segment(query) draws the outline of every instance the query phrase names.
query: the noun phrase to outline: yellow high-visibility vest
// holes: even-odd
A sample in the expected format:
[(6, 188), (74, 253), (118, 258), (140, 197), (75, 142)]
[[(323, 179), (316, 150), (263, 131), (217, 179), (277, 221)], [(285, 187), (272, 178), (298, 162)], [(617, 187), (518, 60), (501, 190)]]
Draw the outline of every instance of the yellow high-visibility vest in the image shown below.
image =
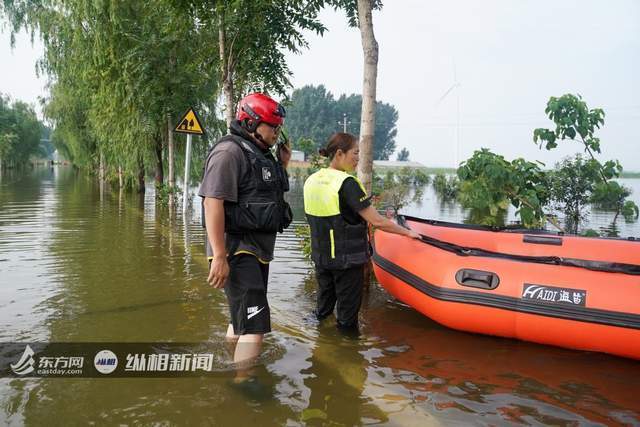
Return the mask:
[(312, 258), (316, 265), (328, 268), (341, 269), (363, 264), (367, 261), (370, 254), (367, 233), (367, 223), (363, 220), (358, 224), (349, 224), (342, 217), (340, 210), (340, 189), (347, 178), (354, 178), (366, 196), (366, 191), (360, 181), (345, 172), (330, 168), (324, 168), (313, 174), (307, 179), (304, 185), (304, 208), (311, 230), (311, 246)]

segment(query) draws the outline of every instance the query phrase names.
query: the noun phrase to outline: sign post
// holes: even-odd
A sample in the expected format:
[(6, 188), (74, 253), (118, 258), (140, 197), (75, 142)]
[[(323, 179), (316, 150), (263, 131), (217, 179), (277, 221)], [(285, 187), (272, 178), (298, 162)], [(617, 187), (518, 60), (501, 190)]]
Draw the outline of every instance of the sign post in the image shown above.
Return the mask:
[(190, 162), (191, 154), (192, 134), (188, 133), (187, 136), (187, 141), (185, 159), (184, 183), (183, 186), (183, 202), (182, 206), (184, 215), (186, 212), (188, 201), (188, 186), (190, 174)]
[(200, 135), (204, 135), (204, 129), (198, 116), (193, 108), (189, 108), (189, 109), (180, 120), (174, 131), (180, 133), (187, 133), (187, 143), (185, 157), (185, 165), (183, 191), (183, 202), (182, 207), (183, 215), (186, 214), (188, 201), (188, 189), (190, 173), (190, 166), (192, 143), (192, 134)]

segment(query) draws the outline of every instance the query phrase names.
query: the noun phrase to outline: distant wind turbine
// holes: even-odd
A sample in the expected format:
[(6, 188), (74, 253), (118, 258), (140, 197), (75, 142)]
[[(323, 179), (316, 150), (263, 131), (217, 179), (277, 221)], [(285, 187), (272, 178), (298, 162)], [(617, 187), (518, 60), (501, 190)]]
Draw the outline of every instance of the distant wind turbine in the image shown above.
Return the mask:
[(456, 169), (459, 166), (460, 158), (460, 94), (459, 88), (461, 85), (457, 79), (457, 75), (455, 62), (454, 60), (453, 67), (453, 78), (454, 82), (444, 93), (438, 100), (435, 105), (434, 109), (438, 107), (444, 100), (448, 96), (455, 91), (456, 97), (457, 112), (456, 125), (456, 140), (455, 161), (455, 165)]

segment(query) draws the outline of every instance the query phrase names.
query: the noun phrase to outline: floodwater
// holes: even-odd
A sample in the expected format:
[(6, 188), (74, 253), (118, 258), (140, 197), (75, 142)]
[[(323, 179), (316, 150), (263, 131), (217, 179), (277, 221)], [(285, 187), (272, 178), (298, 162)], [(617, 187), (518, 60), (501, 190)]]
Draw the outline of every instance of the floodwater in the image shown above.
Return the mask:
[[(640, 425), (640, 365), (638, 361), (460, 332), (444, 328), (389, 296), (375, 283), (367, 291), (361, 314), (361, 336), (356, 339), (339, 335), (330, 319), (320, 324), (313, 320), (315, 285), (311, 267), (302, 257), (295, 234), (289, 230), (278, 238), (276, 259), (271, 265), (269, 292), (273, 332), (269, 335), (257, 374), (261, 392), (255, 394), (231, 386), (234, 371), (227, 369), (212, 377), (190, 378), (0, 379), (0, 423), (12, 425), (148, 425), (367, 425)], [(222, 342), (229, 318), (223, 292), (206, 286), (207, 265), (203, 253), (203, 235), (197, 207), (186, 217), (172, 217), (155, 204), (151, 187), (144, 197), (105, 190), (101, 192), (97, 184), (69, 168), (57, 167), (1, 176), (0, 186), (0, 342)], [(433, 216), (452, 220), (447, 207), (426, 207), (428, 197), (420, 209), (432, 209)], [(218, 360), (229, 358), (220, 345)], [(300, 202), (294, 204), (300, 220)]]

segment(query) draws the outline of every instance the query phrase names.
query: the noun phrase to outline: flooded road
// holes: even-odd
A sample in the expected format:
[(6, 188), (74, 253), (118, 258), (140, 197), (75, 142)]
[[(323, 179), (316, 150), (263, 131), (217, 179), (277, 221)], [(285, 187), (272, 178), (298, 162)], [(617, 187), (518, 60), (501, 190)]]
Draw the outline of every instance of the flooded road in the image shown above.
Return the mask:
[[(293, 230), (278, 237), (276, 259), (271, 265), (269, 291), (273, 332), (268, 336), (258, 373), (260, 393), (251, 395), (230, 385), (235, 372), (229, 369), (213, 377), (191, 378), (0, 379), (0, 423), (12, 425), (142, 424), (183, 425), (470, 425), (640, 425), (640, 363), (636, 361), (454, 331), (438, 325), (393, 298), (374, 283), (366, 293), (361, 314), (361, 336), (356, 339), (339, 335), (330, 319), (319, 325), (312, 317), (316, 287), (311, 266), (303, 259)], [(224, 293), (206, 286), (207, 264), (203, 252), (204, 235), (197, 208), (187, 218), (170, 216), (168, 211), (156, 205), (151, 187), (144, 197), (101, 190), (94, 181), (61, 167), (3, 175), (0, 182), (0, 342), (222, 342), (229, 319)], [(221, 345), (216, 359), (229, 359)], [(292, 199), (299, 221), (301, 204)]]

